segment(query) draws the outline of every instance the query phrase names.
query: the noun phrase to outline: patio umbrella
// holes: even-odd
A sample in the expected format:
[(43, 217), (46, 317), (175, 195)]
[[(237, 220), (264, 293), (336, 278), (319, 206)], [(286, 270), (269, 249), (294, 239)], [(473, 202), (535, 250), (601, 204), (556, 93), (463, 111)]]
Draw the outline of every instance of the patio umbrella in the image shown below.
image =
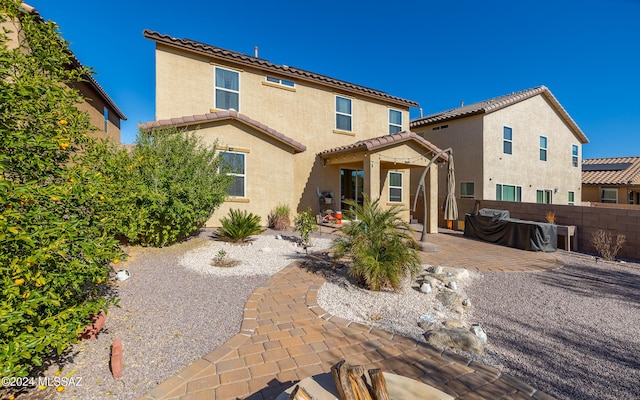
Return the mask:
[(450, 152), (448, 162), (447, 187), (447, 193), (444, 205), (444, 219), (450, 221), (458, 219), (458, 210), (455, 195), (455, 171), (453, 157), (452, 152)]

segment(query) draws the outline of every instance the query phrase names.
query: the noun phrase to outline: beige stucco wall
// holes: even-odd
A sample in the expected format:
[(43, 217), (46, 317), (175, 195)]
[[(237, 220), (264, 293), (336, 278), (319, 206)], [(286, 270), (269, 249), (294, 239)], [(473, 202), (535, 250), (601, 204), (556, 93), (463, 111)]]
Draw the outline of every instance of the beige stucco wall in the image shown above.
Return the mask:
[[(456, 178), (456, 195), (460, 198), (460, 182), (475, 182), (475, 199), (496, 200), (496, 184), (522, 186), (522, 202), (536, 202), (536, 190), (552, 190), (552, 204), (568, 204), (568, 191), (573, 191), (576, 204), (581, 200), (581, 176), (580, 161), (577, 168), (572, 166), (572, 145), (578, 145), (578, 160), (582, 159), (581, 143), (541, 94), (494, 112), (413, 129), (440, 148), (453, 147)], [(503, 153), (503, 126), (512, 127), (513, 137), (513, 151), (511, 155)], [(547, 136), (547, 161), (540, 161), (539, 156), (539, 146), (540, 136)], [(440, 198), (446, 194), (446, 170), (440, 170)], [(432, 130), (443, 125), (449, 125), (446, 129)]]
[(267, 226), (267, 219), (270, 211), (280, 204), (285, 204), (295, 210), (295, 206), (292, 185), (294, 172), (293, 151), (289, 148), (252, 129), (241, 123), (234, 122), (230, 123), (215, 123), (191, 128), (197, 135), (202, 137), (204, 143), (210, 146), (227, 147), (233, 148), (233, 151), (245, 154), (246, 169), (245, 198), (228, 199), (212, 216), (206, 223), (207, 228), (220, 226), (219, 219), (228, 214), (229, 209), (237, 209), (246, 210), (260, 216), (263, 225)]
[[(455, 169), (456, 187), (456, 195), (460, 196), (460, 182), (474, 182), (475, 198), (481, 198), (483, 191), (483, 167), (482, 137), (483, 121), (481, 116), (473, 116), (467, 118), (435, 124), (413, 129), (417, 133), (441, 149), (452, 148)], [(447, 164), (439, 164), (439, 197), (445, 197), (447, 192), (446, 180), (447, 176)]]
[[(579, 161), (577, 167), (572, 166), (572, 145), (578, 145), (578, 161), (582, 156), (581, 145), (578, 139), (541, 94), (485, 116), (484, 121), (484, 185), (483, 198), (495, 200), (496, 192), (495, 185), (499, 183), (522, 186), (522, 201), (536, 203), (536, 190), (552, 190), (552, 204), (568, 204), (568, 191), (574, 191), (576, 201), (580, 198), (581, 184), (581, 170)], [(513, 131), (513, 155), (503, 154), (503, 126), (511, 127)], [(546, 136), (548, 140), (547, 162), (539, 160), (540, 136)]]
[[(295, 81), (295, 88), (272, 84), (265, 81), (266, 73), (256, 69), (227, 64), (220, 67), (237, 70), (240, 76), (240, 93), (239, 112), (305, 145), (307, 150), (294, 156), (293, 172), (293, 210), (302, 210), (309, 206), (317, 213), (318, 209), (317, 189), (339, 193), (339, 167), (325, 167), (317, 155), (320, 151), (349, 144), (356, 141), (387, 134), (389, 123), (389, 109), (401, 111), (403, 116), (403, 130), (409, 130), (409, 112), (408, 107), (345, 92), (339, 93), (331, 88), (313, 83), (269, 73), (268, 75)], [(161, 119), (207, 113), (214, 109), (214, 70), (215, 64), (205, 56), (196, 55), (158, 44), (156, 51), (156, 118)], [(352, 99), (352, 132), (339, 132), (335, 130), (335, 98), (336, 94)], [(267, 150), (265, 156), (272, 156)]]

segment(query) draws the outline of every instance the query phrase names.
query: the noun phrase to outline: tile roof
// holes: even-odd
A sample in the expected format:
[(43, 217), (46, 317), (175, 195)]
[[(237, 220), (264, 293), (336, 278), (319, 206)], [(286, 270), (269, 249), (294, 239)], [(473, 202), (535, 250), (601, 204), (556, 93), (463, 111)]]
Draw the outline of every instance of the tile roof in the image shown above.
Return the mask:
[[(409, 141), (413, 141), (434, 154), (434, 155), (442, 151), (439, 148), (415, 133), (408, 131), (404, 131), (395, 134), (391, 134), (355, 142), (351, 144), (337, 147), (323, 151), (317, 154), (322, 158), (328, 158), (335, 155), (352, 153), (358, 151), (372, 151)], [(441, 157), (442, 160), (447, 160), (449, 155), (443, 154)]]
[[(98, 93), (102, 98), (116, 113), (120, 119), (127, 120), (126, 116), (119, 108), (106, 92), (96, 80), (92, 74), (84, 74), (83, 78), (87, 79), (89, 83)], [(44, 19), (36, 9), (28, 4), (23, 2), (21, 6), (24, 10), (35, 17), (40, 21), (44, 21)], [(71, 57), (73, 67), (79, 69), (84, 67), (77, 58), (74, 53), (69, 50), (69, 53)]]
[(294, 149), (297, 154), (306, 151), (306, 146), (267, 126), (242, 114), (232, 110), (228, 110), (198, 115), (186, 116), (149, 122), (138, 125), (141, 130), (146, 130), (161, 127), (167, 127), (171, 126), (180, 127), (184, 127), (198, 125), (213, 122), (228, 120), (235, 120), (245, 124), (286, 145)]
[(162, 44), (187, 50), (199, 53), (212, 58), (231, 62), (245, 66), (249, 66), (295, 79), (309, 81), (322, 84), (337, 89), (352, 93), (360, 94), (407, 107), (419, 107), (418, 103), (413, 101), (393, 96), (381, 91), (354, 84), (286, 65), (277, 65), (263, 59), (224, 49), (189, 39), (182, 39), (176, 38), (146, 29), (143, 33), (146, 38), (150, 39)]
[(607, 158), (585, 159), (583, 162), (582, 179), (582, 183), (586, 185), (640, 185), (640, 157), (617, 157), (615, 158)]
[(488, 114), (512, 105), (538, 95), (543, 95), (552, 105), (561, 117), (584, 145), (590, 141), (546, 86), (539, 86), (533, 88), (497, 97), (487, 100), (444, 111), (421, 117), (411, 121), (410, 126), (414, 128), (423, 126), (467, 117), (480, 114)]

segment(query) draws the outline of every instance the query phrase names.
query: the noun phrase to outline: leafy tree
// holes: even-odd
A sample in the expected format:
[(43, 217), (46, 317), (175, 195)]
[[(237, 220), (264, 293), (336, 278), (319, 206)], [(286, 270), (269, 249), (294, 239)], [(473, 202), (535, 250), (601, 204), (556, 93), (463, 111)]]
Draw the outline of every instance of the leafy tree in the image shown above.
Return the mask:
[(420, 262), (415, 249), (415, 240), (411, 234), (411, 229), (408, 223), (402, 221), (399, 215), (401, 209), (396, 206), (386, 209), (382, 209), (379, 204), (379, 199), (372, 201), (365, 195), (362, 206), (353, 201), (345, 201), (351, 207), (352, 221), (341, 230), (345, 234), (337, 239), (332, 246), (336, 260), (345, 256), (350, 256), (353, 261), (348, 274), (358, 279), (369, 289), (376, 291), (388, 288), (397, 289), (401, 286), (401, 278), (409, 272), (413, 275), (419, 271)]
[(32, 366), (40, 366), (53, 349), (60, 353), (77, 340), (77, 336), (88, 323), (90, 315), (108, 307), (112, 301), (104, 296), (111, 261), (122, 256), (116, 241), (104, 233), (102, 222), (95, 218), (95, 212), (105, 197), (101, 190), (104, 178), (85, 166), (80, 156), (92, 142), (86, 134), (92, 130), (88, 114), (77, 109), (82, 99), (78, 92), (70, 87), (91, 71), (71, 67), (72, 59), (66, 43), (58, 36), (58, 28), (54, 23), (42, 21), (21, 8), (20, 1), (0, 0), (0, 21), (20, 33), (20, 41), (10, 41), (7, 29), (0, 31), (0, 376), (26, 376)]
[(167, 246), (191, 234), (203, 225), (222, 203), (232, 182), (232, 177), (223, 172), (220, 156), (216, 154), (215, 146), (207, 147), (195, 133), (183, 132), (175, 128), (163, 128), (139, 133), (134, 148), (130, 153), (125, 150), (103, 142), (90, 152), (88, 156), (93, 168), (103, 174), (109, 183), (104, 188), (109, 195), (100, 214), (112, 233), (122, 241), (145, 246)]

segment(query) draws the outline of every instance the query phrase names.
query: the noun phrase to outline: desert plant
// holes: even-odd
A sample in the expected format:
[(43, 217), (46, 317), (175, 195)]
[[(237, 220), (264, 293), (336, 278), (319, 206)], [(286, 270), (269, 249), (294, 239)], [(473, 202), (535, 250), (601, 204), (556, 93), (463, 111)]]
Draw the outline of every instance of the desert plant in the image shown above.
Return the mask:
[(602, 258), (609, 261), (613, 261), (626, 240), (626, 236), (622, 234), (617, 234), (615, 242), (614, 242), (612, 233), (599, 230), (592, 234), (591, 242)]
[(184, 132), (173, 127), (139, 132), (134, 149), (129, 153), (104, 141), (88, 155), (93, 164), (92, 168), (107, 177), (109, 184), (104, 186), (106, 200), (100, 214), (107, 222), (111, 233), (126, 243), (160, 247), (172, 244), (196, 231), (224, 201), (233, 178), (220, 170), (222, 161), (214, 146), (206, 146), (196, 134)]
[(284, 230), (290, 227), (291, 223), (290, 216), (290, 207), (285, 204), (280, 204), (272, 211), (268, 217), (268, 226), (273, 229), (280, 230)]
[[(114, 302), (105, 295), (109, 273), (109, 263), (123, 255), (115, 240), (105, 233), (105, 226), (95, 213), (107, 196), (101, 191), (107, 179), (87, 166), (83, 155), (93, 140), (86, 136), (93, 130), (88, 113), (78, 110), (83, 98), (74, 87), (91, 72), (85, 68), (76, 68), (67, 44), (58, 35), (56, 25), (24, 10), (20, 1), (0, 0), (0, 123), (0, 377), (20, 377), (28, 375), (34, 367), (42, 365), (53, 351), (60, 354), (72, 344), (90, 321), (90, 316), (108, 308)], [(5, 28), (14, 30), (20, 42), (10, 42)], [(20, 24), (3, 24), (10, 20)]]
[(350, 275), (360, 280), (368, 289), (376, 291), (384, 289), (398, 289), (401, 284), (401, 278), (409, 272), (412, 276), (419, 271), (420, 262), (415, 248), (416, 244), (411, 232), (409, 224), (401, 219), (399, 215), (401, 209), (395, 206), (388, 209), (381, 209), (378, 199), (372, 202), (366, 195), (362, 205), (350, 200), (345, 202), (351, 207), (352, 223), (343, 227), (344, 236), (336, 239), (332, 247), (335, 259), (339, 259), (345, 256), (350, 256), (352, 263), (349, 270)]
[(211, 265), (224, 268), (228, 268), (236, 266), (240, 263), (238, 260), (231, 259), (228, 255), (226, 251), (222, 249), (220, 249), (212, 261)]
[(219, 235), (233, 242), (246, 242), (251, 235), (256, 235), (265, 231), (261, 226), (261, 218), (244, 210), (236, 209), (238, 210), (231, 209), (227, 215), (220, 220), (222, 226), (218, 230)]
[(556, 222), (556, 217), (555, 212), (551, 211), (548, 211), (545, 216), (546, 221), (550, 224), (555, 224)]
[(296, 217), (294, 221), (294, 230), (300, 232), (301, 236), (301, 243), (305, 249), (311, 246), (310, 235), (312, 231), (318, 230), (315, 218), (310, 206), (304, 211), (299, 213)]

